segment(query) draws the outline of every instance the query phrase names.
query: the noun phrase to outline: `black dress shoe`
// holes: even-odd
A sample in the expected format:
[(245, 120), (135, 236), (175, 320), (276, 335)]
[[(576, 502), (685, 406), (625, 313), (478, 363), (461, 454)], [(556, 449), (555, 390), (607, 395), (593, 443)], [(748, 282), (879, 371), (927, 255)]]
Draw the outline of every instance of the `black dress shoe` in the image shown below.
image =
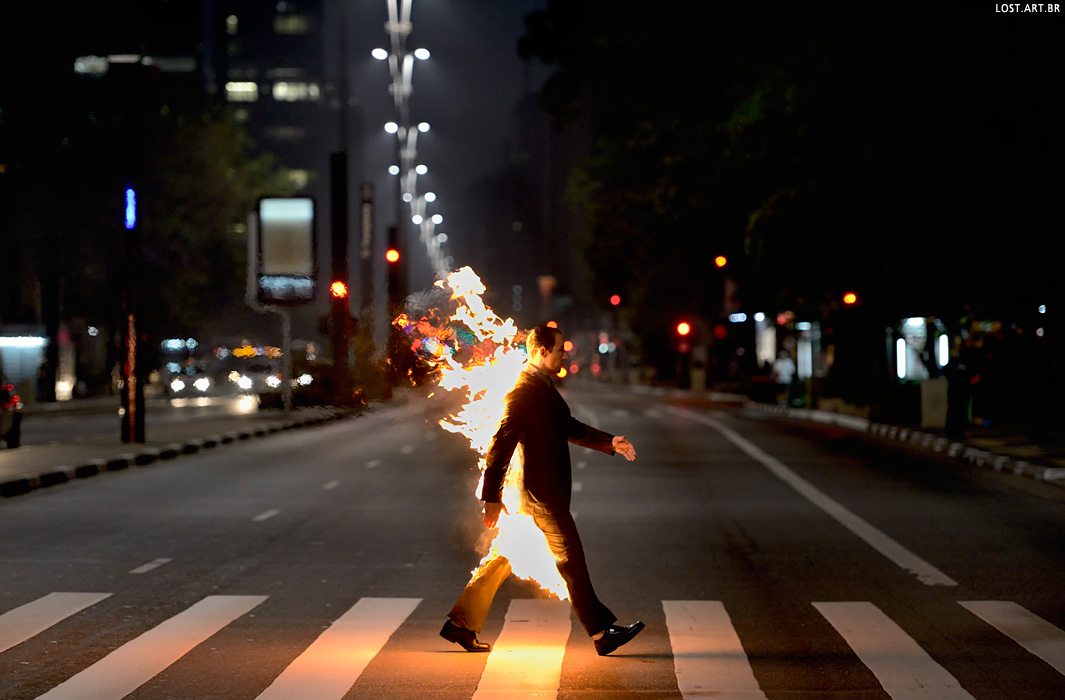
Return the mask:
[(638, 621), (628, 626), (624, 627), (613, 625), (608, 628), (600, 639), (593, 640), (596, 652), (601, 656), (609, 654), (621, 646), (632, 640), (637, 634), (643, 630), (645, 625), (642, 621)]
[(440, 632), (440, 636), (447, 640), (458, 644), (464, 648), (467, 652), (487, 652), (491, 650), (491, 645), (478, 640), (475, 632), (466, 628), (456, 625), (448, 619)]

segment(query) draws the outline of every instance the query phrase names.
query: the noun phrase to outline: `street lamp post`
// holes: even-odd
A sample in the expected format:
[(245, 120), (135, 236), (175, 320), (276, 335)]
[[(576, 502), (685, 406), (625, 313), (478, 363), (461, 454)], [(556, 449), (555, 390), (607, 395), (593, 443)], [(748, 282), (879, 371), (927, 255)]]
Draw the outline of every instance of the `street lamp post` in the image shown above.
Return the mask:
[(418, 134), (428, 131), (429, 126), (425, 121), (412, 126), (409, 115), (409, 100), (413, 90), (412, 80), (415, 61), (428, 59), (430, 55), (428, 49), (420, 48), (412, 52), (407, 49), (407, 41), (413, 27), (411, 20), (412, 0), (386, 0), (389, 18), (383, 27), (390, 38), (390, 51), (380, 48), (373, 50), (373, 57), (388, 62), (391, 80), (389, 91), (393, 99), (394, 121), (386, 125), (386, 130), (395, 135), (392, 172), (395, 177), (395, 224), (399, 240), (405, 241), (409, 214), (405, 214), (405, 204), (412, 205), (417, 196), (414, 186), (416, 176), (412, 169), (417, 153), (416, 149)]

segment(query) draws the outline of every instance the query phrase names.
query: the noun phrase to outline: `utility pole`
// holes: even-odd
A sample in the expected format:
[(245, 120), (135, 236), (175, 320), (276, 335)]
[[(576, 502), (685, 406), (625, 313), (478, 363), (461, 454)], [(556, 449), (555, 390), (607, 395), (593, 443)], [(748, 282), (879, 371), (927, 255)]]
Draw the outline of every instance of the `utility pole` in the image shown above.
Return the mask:
[(350, 308), (348, 249), (348, 159), (347, 154), (348, 102), (346, 37), (347, 21), (346, 2), (340, 2), (339, 7), (339, 81), (340, 86), (338, 119), (339, 123), (338, 151), (330, 155), (331, 228), (331, 319), (331, 337), (333, 364), (333, 401), (342, 405), (350, 401), (352, 393), (350, 383), (349, 342)]
[(126, 122), (125, 165), (127, 178), (123, 202), (123, 276), (121, 322), (122, 351), (121, 438), (123, 443), (145, 443), (144, 369), (143, 365), (144, 349), (139, 347), (141, 338), (138, 329), (138, 303), (142, 253), (136, 184), (137, 166), (140, 161), (141, 133), (144, 128), (145, 109), (142, 102), (154, 69), (144, 64), (141, 56), (111, 57), (110, 71), (114, 73), (119, 97), (124, 101)]

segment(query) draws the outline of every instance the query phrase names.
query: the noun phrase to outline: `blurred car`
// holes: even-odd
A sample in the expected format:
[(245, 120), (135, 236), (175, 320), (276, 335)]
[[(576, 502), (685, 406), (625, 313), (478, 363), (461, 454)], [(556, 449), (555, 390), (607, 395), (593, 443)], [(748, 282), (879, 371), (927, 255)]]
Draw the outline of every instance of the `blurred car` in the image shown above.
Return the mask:
[(214, 384), (206, 370), (201, 367), (193, 365), (186, 365), (176, 372), (169, 372), (168, 377), (164, 382), (167, 394), (170, 398), (183, 398), (203, 396), (210, 392)]
[(13, 385), (8, 383), (0, 383), (0, 437), (5, 443), (8, 448), (17, 448), (20, 444), (22, 414), (23, 406), (20, 396), (16, 393)]
[(282, 373), (279, 367), (274, 362), (251, 361), (229, 371), (227, 379), (238, 392), (244, 394), (263, 394), (280, 391)]

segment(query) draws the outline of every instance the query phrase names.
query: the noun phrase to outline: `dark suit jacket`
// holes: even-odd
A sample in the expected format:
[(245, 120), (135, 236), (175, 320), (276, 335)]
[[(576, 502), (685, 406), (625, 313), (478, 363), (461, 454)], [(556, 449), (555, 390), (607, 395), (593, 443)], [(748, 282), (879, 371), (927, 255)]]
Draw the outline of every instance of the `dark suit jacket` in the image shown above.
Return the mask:
[(510, 460), (518, 444), (522, 445), (522, 455), (524, 497), (552, 509), (569, 509), (572, 486), (571, 465), (568, 446), (569, 442), (613, 455), (612, 435), (589, 426), (572, 417), (568, 406), (546, 375), (527, 368), (523, 370), (515, 386), (506, 397), (504, 415), (488, 450), (481, 498), (487, 502), (499, 502)]

